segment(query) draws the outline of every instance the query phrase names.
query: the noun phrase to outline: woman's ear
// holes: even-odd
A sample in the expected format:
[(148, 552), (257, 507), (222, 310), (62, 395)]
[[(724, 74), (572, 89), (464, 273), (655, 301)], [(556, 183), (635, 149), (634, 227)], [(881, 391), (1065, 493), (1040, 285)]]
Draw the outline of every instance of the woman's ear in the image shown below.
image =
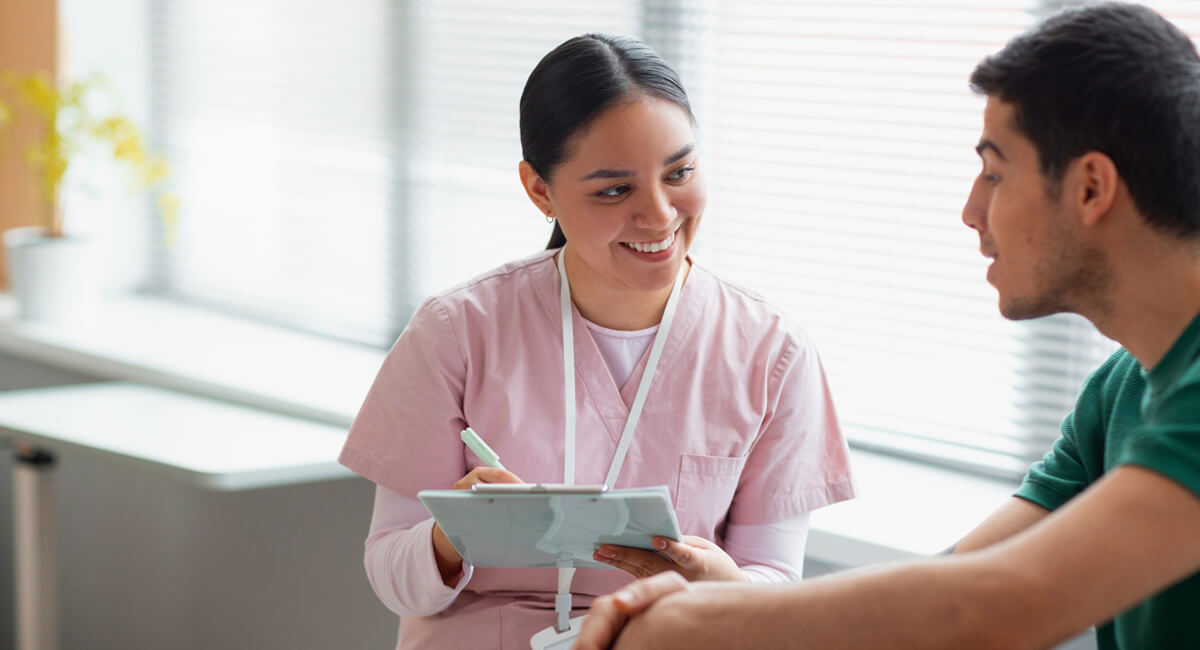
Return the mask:
[(528, 161), (522, 160), (519, 164), (519, 172), (520, 178), (527, 195), (534, 204), (547, 218), (555, 218), (553, 199), (551, 198), (548, 184), (541, 178)]

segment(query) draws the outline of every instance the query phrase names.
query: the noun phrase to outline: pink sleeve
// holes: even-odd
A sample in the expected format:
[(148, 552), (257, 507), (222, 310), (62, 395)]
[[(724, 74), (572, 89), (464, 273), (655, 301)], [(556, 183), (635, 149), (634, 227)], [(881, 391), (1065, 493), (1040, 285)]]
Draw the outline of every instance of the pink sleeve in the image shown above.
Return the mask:
[(420, 502), (383, 487), (377, 487), (373, 516), (365, 547), (364, 564), (368, 579), (376, 595), (387, 608), (398, 615), (407, 617), (432, 615), (448, 607), (469, 582), (473, 572), (473, 566), (464, 564), (464, 570), (455, 586), (451, 588), (444, 583), (436, 565), (431, 534), (433, 523)]
[(770, 377), (769, 407), (761, 434), (751, 450), (729, 513), (729, 523), (741, 525), (768, 523), (792, 517), (854, 496), (847, 449), (823, 369), (816, 351), (802, 333), (796, 333), (789, 337)]
[(466, 373), (465, 356), (445, 307), (436, 299), (430, 299), (419, 308), (387, 356), (353, 423), (339, 458), (342, 464), (379, 485), (385, 486), (411, 498), (421, 489), (450, 487), (467, 472), (459, 433), (467, 425), (461, 412)]
[(809, 527), (810, 514), (805, 513), (787, 519), (765, 524), (751, 524), (745, 525), (729, 524), (725, 532), (723, 548), (753, 583), (764, 584), (781, 584), (800, 580), (802, 576), (805, 550)]

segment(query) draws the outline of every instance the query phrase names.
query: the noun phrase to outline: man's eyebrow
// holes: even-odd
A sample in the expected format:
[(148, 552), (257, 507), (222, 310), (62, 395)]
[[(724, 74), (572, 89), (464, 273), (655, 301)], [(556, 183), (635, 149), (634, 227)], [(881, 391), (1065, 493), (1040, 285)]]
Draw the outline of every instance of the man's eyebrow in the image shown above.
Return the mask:
[(689, 143), (683, 147), (677, 152), (669, 157), (663, 162), (664, 166), (668, 166), (690, 154), (696, 149), (694, 143)]
[[(633, 170), (621, 169), (597, 169), (583, 176), (580, 180), (585, 181), (595, 179), (625, 178), (637, 175)], [(695, 150), (695, 143), (689, 143), (663, 161), (663, 165), (668, 166), (687, 156)]]
[(986, 150), (990, 150), (1002, 161), (1006, 161), (1006, 158), (998, 146), (993, 141), (983, 138), (975, 148), (975, 150), (980, 157), (983, 157), (983, 152)]

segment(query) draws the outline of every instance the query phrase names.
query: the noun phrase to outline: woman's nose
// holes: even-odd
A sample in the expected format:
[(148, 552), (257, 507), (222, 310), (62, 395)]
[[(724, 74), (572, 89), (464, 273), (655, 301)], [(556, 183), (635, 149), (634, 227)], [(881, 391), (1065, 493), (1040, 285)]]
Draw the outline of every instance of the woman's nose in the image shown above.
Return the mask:
[(668, 193), (659, 188), (654, 190), (647, 195), (647, 200), (641, 207), (641, 216), (647, 225), (653, 227), (670, 224), (676, 217), (676, 212)]

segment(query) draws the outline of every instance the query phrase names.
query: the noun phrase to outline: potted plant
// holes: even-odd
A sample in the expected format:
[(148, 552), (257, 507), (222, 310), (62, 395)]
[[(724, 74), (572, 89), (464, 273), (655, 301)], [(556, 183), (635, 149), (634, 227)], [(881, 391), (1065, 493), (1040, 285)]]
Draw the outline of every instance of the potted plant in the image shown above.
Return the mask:
[[(20, 119), (34, 120), (38, 137), (23, 151), (24, 159), (35, 180), (40, 206), (39, 225), (12, 229), (3, 233), (10, 286), (23, 319), (53, 319), (80, 313), (84, 307), (93, 303), (100, 286), (94, 280), (100, 275), (91, 260), (89, 237), (65, 231), (61, 203), (62, 187), (73, 158), (97, 147), (130, 171), (134, 188), (149, 189), (160, 186), (168, 174), (164, 159), (147, 153), (140, 133), (130, 120), (118, 114), (97, 117), (90, 112), (86, 100), (100, 80), (75, 81), (56, 86), (44, 72), (21, 75), (8, 71), (0, 73), (0, 88), (17, 101), (6, 102), (0, 94), (0, 153), (12, 153), (3, 136)], [(177, 202), (172, 195), (160, 192), (157, 200), (169, 233), (174, 223)]]

